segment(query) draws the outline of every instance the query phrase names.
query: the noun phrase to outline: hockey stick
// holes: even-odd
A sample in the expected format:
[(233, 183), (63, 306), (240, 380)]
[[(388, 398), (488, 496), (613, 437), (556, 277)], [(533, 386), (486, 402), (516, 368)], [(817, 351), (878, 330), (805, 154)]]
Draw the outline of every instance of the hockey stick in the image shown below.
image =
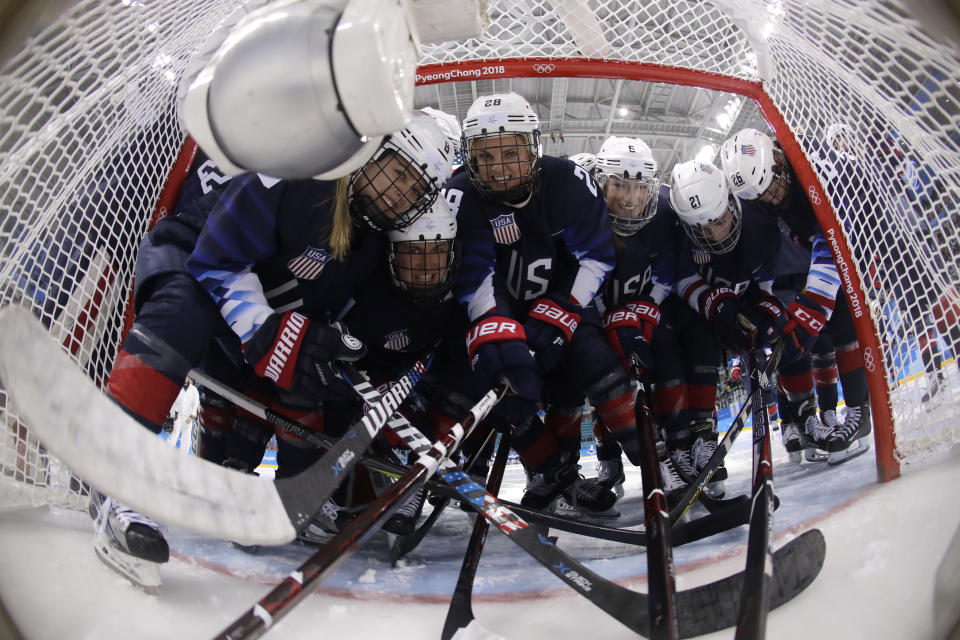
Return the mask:
[[(397, 562), (417, 547), (439, 518), (449, 504), (451, 497), (447, 496), (434, 506), (432, 511), (422, 525), (418, 526), (410, 535), (399, 536), (390, 549), (390, 556), (391, 566), (396, 566)], [(463, 470), (469, 475), (477, 463), (484, 454), (490, 440), (496, 432), (490, 429), (481, 446), (471, 458), (464, 463)]]
[[(647, 535), (647, 558), (649, 591), (648, 608), (650, 619), (649, 637), (653, 640), (675, 640), (677, 636), (677, 622), (674, 604), (675, 588), (671, 535), (666, 496), (664, 492), (654, 436), (653, 417), (646, 397), (649, 392), (647, 385), (635, 375), (634, 380), (634, 397), (641, 457), (641, 475), (644, 497), (645, 526)], [(638, 363), (634, 361), (634, 369), (638, 370)]]
[[(212, 537), (227, 539), (243, 544), (279, 545), (295, 540), (298, 528), (305, 525), (322, 504), (314, 498), (319, 478), (326, 478), (330, 471), (318, 462), (297, 476), (271, 482), (216, 465), (195, 456), (184, 456), (148, 431), (96, 387), (74, 363), (31, 313), (21, 308), (9, 307), (0, 310), (0, 379), (20, 418), (40, 441), (80, 477), (105, 494), (161, 522)], [(388, 392), (380, 405), (350, 429), (358, 434), (380, 428), (420, 376), (415, 370)]]
[(256, 604), (220, 633), (216, 638), (234, 640), (258, 638), (316, 588), (325, 576), (353, 554), (405, 500), (411, 492), (420, 488), (428, 477), (434, 474), (440, 466), (451, 463), (449, 457), (503, 395), (507, 387), (501, 384), (485, 394), (462, 422), (453, 426), (448, 434), (425, 450), (421, 449), (418, 459), (406, 473), (352, 520), (335, 536)]
[[(648, 632), (647, 595), (627, 589), (596, 574), (557, 547), (496, 498), (490, 495), (448, 460), (441, 463), (441, 477), (464, 497), (471, 507), (496, 525), (509, 538), (574, 590), (636, 633), (644, 635)], [(675, 593), (680, 637), (684, 639), (735, 625), (743, 576), (742, 572), (706, 585)], [(788, 601), (809, 584), (818, 573), (823, 563), (824, 551), (821, 535), (818, 542), (802, 536), (788, 543), (781, 551), (792, 556), (802, 545), (804, 556), (789, 563), (793, 571), (775, 575), (777, 605)], [(349, 364), (340, 362), (341, 376), (370, 402), (378, 396), (378, 392)], [(426, 439), (412, 425), (395, 432), (414, 451), (422, 450)]]
[[(697, 477), (687, 488), (676, 505), (670, 511), (670, 522), (674, 526), (697, 499), (704, 487), (709, 481), (716, 469), (722, 464), (726, 455), (732, 447), (737, 437), (744, 427), (746, 410), (752, 404), (749, 397), (741, 407), (734, 421), (718, 445), (717, 449), (710, 458), (707, 464), (700, 472)], [(781, 339), (775, 346), (773, 352), (762, 373), (763, 379), (768, 380), (773, 376), (782, 354), (783, 344)]]
[(753, 468), (752, 509), (748, 538), (745, 576), (735, 637), (739, 640), (761, 640), (765, 637), (766, 621), (769, 604), (769, 589), (772, 571), (773, 488), (773, 477), (768, 416), (763, 398), (764, 390), (768, 383), (761, 372), (764, 355), (762, 349), (755, 349), (752, 354), (751, 371), (751, 394), (753, 421), (753, 440), (752, 463)]
[[(645, 530), (619, 529), (573, 519), (519, 505), (510, 501), (500, 500), (504, 505), (531, 523), (540, 524), (567, 532), (590, 537), (646, 547), (647, 539)], [(673, 546), (679, 546), (749, 523), (749, 506), (745, 496), (736, 499), (717, 501), (717, 506), (712, 514), (673, 526), (672, 536)], [(204, 376), (202, 384), (255, 415), (267, 415), (273, 424), (318, 446), (329, 447), (335, 446), (336, 440), (324, 434), (313, 431), (293, 420), (273, 412), (264, 405), (208, 376)], [(408, 471), (407, 467), (367, 453), (359, 459), (369, 470), (397, 479)], [(441, 481), (431, 478), (426, 485), (431, 492), (442, 497), (463, 500), (462, 495)], [(399, 414), (389, 420), (387, 424), (399, 427)]]
[[(472, 588), (489, 527), (487, 519), (477, 516), (469, 541), (441, 634), (441, 640), (450, 640), (459, 630), (468, 627), (474, 620), (471, 601)], [(499, 493), (510, 448), (510, 434), (504, 434), (500, 439), (496, 455), (486, 486), (488, 492), (494, 497)]]

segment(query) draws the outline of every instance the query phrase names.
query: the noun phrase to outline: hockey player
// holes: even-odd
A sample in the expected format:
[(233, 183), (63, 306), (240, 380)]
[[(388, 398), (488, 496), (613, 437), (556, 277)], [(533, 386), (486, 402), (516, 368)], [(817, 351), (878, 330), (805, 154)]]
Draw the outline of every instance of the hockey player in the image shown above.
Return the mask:
[(194, 423), (199, 406), (199, 394), (197, 388), (191, 382), (189, 378), (185, 378), (182, 388), (171, 410), (174, 419), (173, 428), (167, 440), (168, 443), (175, 447), (180, 446), (178, 442), (183, 435), (183, 444), (181, 448), (184, 454), (188, 453), (191, 446)]
[[(314, 180), (282, 181), (256, 174), (244, 174), (232, 179), (221, 192), (214, 192), (180, 208), (175, 216), (164, 218), (143, 240), (137, 264), (135, 298), (136, 320), (117, 357), (107, 385), (108, 393), (136, 419), (156, 433), (189, 369), (202, 363), (214, 343), (238, 363), (249, 365), (285, 406), (280, 407), (317, 429), (322, 428), (323, 413), (317, 402), (331, 380), (329, 362), (338, 359), (356, 359), (364, 354), (363, 344), (335, 328), (296, 312), (299, 307), (317, 308), (347, 292), (380, 264), (382, 232), (410, 224), (431, 206), (452, 162), (451, 148), (431, 116), (415, 116), (406, 128), (386, 138), (369, 163), (335, 182)], [(100, 548), (113, 559), (125, 552), (158, 582), (155, 563), (167, 560), (167, 544), (153, 523), (115, 508), (111, 513)], [(313, 452), (288, 447), (277, 456), (288, 460), (291, 474), (313, 459)], [(90, 513), (104, 514), (104, 502), (95, 491)]]
[[(788, 305), (786, 320), (779, 328), (786, 340), (778, 381), (792, 407), (781, 407), (783, 445), (794, 461), (799, 461), (799, 450), (804, 447), (808, 459), (822, 459), (815, 449), (827, 451), (833, 462), (841, 462), (855, 452), (864, 452), (869, 446), (870, 424), (866, 377), (853, 323), (845, 296), (837, 296), (840, 279), (826, 240), (804, 190), (796, 186), (800, 183), (781, 150), (770, 137), (754, 129), (745, 129), (727, 140), (721, 148), (722, 165), (734, 192), (743, 200), (755, 200), (759, 211), (772, 218), (781, 220), (793, 239), (810, 250), (810, 263), (804, 287)], [(836, 361), (848, 408), (843, 425), (826, 425), (817, 418), (810, 355), (816, 351), (821, 368), (828, 369), (831, 363), (829, 352), (836, 351)], [(832, 340), (824, 339), (818, 348), (814, 345), (827, 326)]]
[[(640, 364), (640, 375), (656, 380), (659, 399), (671, 394), (683, 375), (674, 371), (675, 360), (655, 361), (651, 348), (660, 338), (661, 309), (674, 284), (677, 232), (675, 215), (669, 204), (668, 187), (661, 186), (656, 162), (648, 145), (640, 139), (613, 136), (605, 140), (595, 159), (595, 176), (603, 191), (609, 212), (608, 219), (614, 234), (616, 264), (604, 283), (598, 302), (604, 312), (604, 329), (607, 339), (621, 357), (624, 369), (631, 372), (634, 361)], [(621, 495), (624, 478), (620, 446), (609, 435), (602, 421), (598, 419), (593, 423), (597, 444), (598, 482)], [(668, 455), (664, 457), (660, 471), (668, 498), (685, 488)], [(680, 410), (670, 414), (670, 419), (679, 419)]]
[[(772, 328), (782, 314), (782, 306), (771, 294), (773, 267), (780, 243), (780, 234), (775, 221), (758, 213), (751, 206), (744, 206), (731, 194), (722, 170), (709, 163), (689, 161), (673, 167), (670, 200), (687, 238), (680, 252), (678, 279), (674, 291), (711, 325), (714, 335), (696, 329), (684, 331), (691, 321), (678, 310), (680, 343), (684, 350), (684, 361), (689, 371), (688, 393), (691, 398), (691, 444), (689, 462), (681, 452), (674, 458), (681, 475), (687, 462), (695, 475), (700, 473), (718, 446), (714, 410), (719, 369), (722, 364), (720, 346), (732, 351), (744, 351), (764, 345), (772, 339)], [(717, 495), (722, 489), (722, 483), (714, 487)], [(714, 474), (715, 481), (721, 483), (725, 472), (719, 478)]]
[[(445, 196), (458, 217), (463, 261), (454, 286), (455, 295), (465, 306), (472, 326), (466, 337), (472, 370), (488, 389), (503, 376), (514, 391), (512, 417), (515, 425), (535, 413), (546, 398), (548, 429), (564, 447), (557, 459), (546, 462), (544, 454), (527, 450), (528, 460), (537, 460), (540, 472), (534, 473), (523, 499), (525, 505), (544, 509), (560, 494), (572, 505), (600, 511), (611, 507), (616, 498), (612, 492), (590, 481), (578, 482), (577, 464), (583, 391), (632, 461), (639, 463), (639, 443), (630, 388), (618, 358), (603, 338), (600, 317), (592, 302), (614, 258), (604, 199), (587, 171), (570, 161), (540, 155), (539, 120), (528, 101), (515, 93), (481, 96), (471, 105), (463, 125), (467, 171), (456, 174), (444, 187)], [(525, 444), (514, 441), (519, 453)]]

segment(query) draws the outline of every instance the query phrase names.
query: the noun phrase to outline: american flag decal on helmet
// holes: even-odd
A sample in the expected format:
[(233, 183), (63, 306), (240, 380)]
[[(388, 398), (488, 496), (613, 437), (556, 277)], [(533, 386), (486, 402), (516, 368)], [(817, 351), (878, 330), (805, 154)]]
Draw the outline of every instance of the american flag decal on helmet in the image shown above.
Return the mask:
[(327, 263), (333, 258), (327, 251), (310, 246), (307, 246), (303, 253), (288, 262), (287, 266), (294, 276), (300, 279), (311, 280), (318, 277)]
[(513, 213), (507, 213), (490, 220), (496, 242), (500, 244), (509, 245), (518, 241), (521, 236), (518, 226), (516, 225)]
[(756, 154), (756, 150), (754, 146), (749, 144), (745, 144), (740, 146), (740, 150), (742, 154), (750, 156), (754, 156)]
[(389, 350), (397, 351), (401, 351), (410, 345), (410, 339), (407, 333), (407, 329), (402, 329), (390, 333), (384, 337), (384, 347)]

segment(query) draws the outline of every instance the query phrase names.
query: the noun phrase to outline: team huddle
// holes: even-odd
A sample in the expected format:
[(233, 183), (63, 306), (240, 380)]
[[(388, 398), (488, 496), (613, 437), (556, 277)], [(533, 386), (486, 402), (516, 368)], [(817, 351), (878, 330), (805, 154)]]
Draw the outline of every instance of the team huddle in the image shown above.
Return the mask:
[[(479, 97), (463, 122), (433, 109), (416, 111), (406, 128), (387, 137), (369, 161), (340, 179), (281, 180), (254, 173), (210, 181), (211, 162), (199, 151), (174, 210), (145, 236), (138, 255), (134, 296), (136, 319), (115, 361), (107, 386), (110, 396), (142, 424), (158, 434), (188, 372), (196, 368), (323, 435), (338, 439), (364, 414), (364, 402), (338, 374), (338, 362), (348, 362), (381, 385), (397, 379), (417, 360), (432, 359), (428, 371), (402, 406), (403, 416), (434, 441), (444, 436), (486, 392), (503, 380), (510, 390), (464, 446), (464, 455), (480, 461), (467, 471), (484, 481), (490, 430), (507, 433), (528, 475), (522, 505), (579, 514), (608, 512), (623, 493), (623, 455), (633, 466), (641, 463), (633, 381), (652, 385), (661, 475), (668, 498), (677, 497), (700, 474), (717, 447), (717, 385), (720, 369), (729, 357), (783, 343), (777, 378), (782, 441), (792, 460), (840, 462), (867, 449), (870, 424), (866, 379), (849, 309), (826, 241), (798, 178), (774, 139), (746, 128), (722, 144), (720, 167), (700, 160), (678, 163), (665, 184), (649, 146), (637, 138), (609, 137), (595, 155), (569, 160), (540, 154), (540, 121), (527, 99), (511, 92)], [(209, 461), (253, 474), (271, 438), (276, 437), (278, 478), (296, 475), (318, 460), (324, 450), (243, 410), (203, 387), (195, 452)], [(170, 550), (153, 522), (93, 491), (90, 509), (108, 545), (147, 563), (165, 563)], [(315, 517), (315, 528), (333, 532), (382, 489), (383, 479), (359, 469)], [(596, 477), (580, 476), (581, 423), (585, 406), (592, 409), (598, 464)], [(411, 496), (383, 527), (399, 535), (411, 533), (428, 496), (423, 488)], [(722, 497), (727, 470), (720, 466), (706, 487), (710, 495)], [(848, 407), (842, 422), (836, 411), (838, 378)], [(381, 449), (403, 446), (385, 430)], [(832, 380), (835, 391), (818, 396), (814, 388)], [(782, 256), (801, 256), (788, 265)]]

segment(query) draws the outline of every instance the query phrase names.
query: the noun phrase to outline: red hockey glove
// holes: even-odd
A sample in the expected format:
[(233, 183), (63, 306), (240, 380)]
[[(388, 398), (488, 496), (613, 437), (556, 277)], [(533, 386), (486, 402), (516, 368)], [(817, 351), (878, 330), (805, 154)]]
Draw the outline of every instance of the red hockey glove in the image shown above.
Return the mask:
[(296, 312), (272, 313), (244, 346), (244, 357), (259, 376), (269, 379), (282, 389), (298, 395), (313, 396), (323, 388), (334, 383), (335, 375), (329, 364), (335, 360), (354, 361), (366, 355), (366, 348), (359, 340), (341, 331), (338, 326), (329, 326), (317, 323)]
[(527, 337), (527, 343), (536, 355), (536, 362), (541, 372), (546, 373), (552, 370), (557, 366), (564, 349), (571, 339), (581, 320), (579, 306), (557, 294), (552, 294), (534, 301), (528, 314), (528, 319), (524, 326)]
[(501, 412), (514, 420), (522, 420), (538, 411), (543, 382), (537, 373), (536, 364), (527, 344), (524, 329), (518, 322), (508, 317), (492, 315), (479, 319), (467, 333), (466, 342), (472, 370), (480, 377), (486, 388), (490, 388), (505, 378), (516, 396), (504, 398), (498, 405)]
[(702, 294), (700, 306), (705, 316), (713, 327), (718, 339), (722, 345), (730, 349), (740, 351), (749, 349), (752, 345), (752, 339), (751, 334), (753, 326), (742, 312), (742, 306), (740, 300), (732, 290), (726, 287), (716, 287)]
[(780, 331), (785, 337), (785, 345), (784, 362), (790, 362), (808, 353), (819, 335), (827, 323), (826, 312), (823, 306), (814, 301), (804, 293), (800, 293), (797, 297), (787, 308), (788, 320)]
[(631, 364), (632, 356), (636, 357), (639, 368), (638, 374), (642, 375), (654, 365), (650, 346), (653, 332), (660, 320), (660, 311), (658, 306), (651, 301), (638, 300), (630, 302), (607, 313), (603, 321), (604, 331), (608, 341), (620, 355), (625, 369), (629, 370)]

